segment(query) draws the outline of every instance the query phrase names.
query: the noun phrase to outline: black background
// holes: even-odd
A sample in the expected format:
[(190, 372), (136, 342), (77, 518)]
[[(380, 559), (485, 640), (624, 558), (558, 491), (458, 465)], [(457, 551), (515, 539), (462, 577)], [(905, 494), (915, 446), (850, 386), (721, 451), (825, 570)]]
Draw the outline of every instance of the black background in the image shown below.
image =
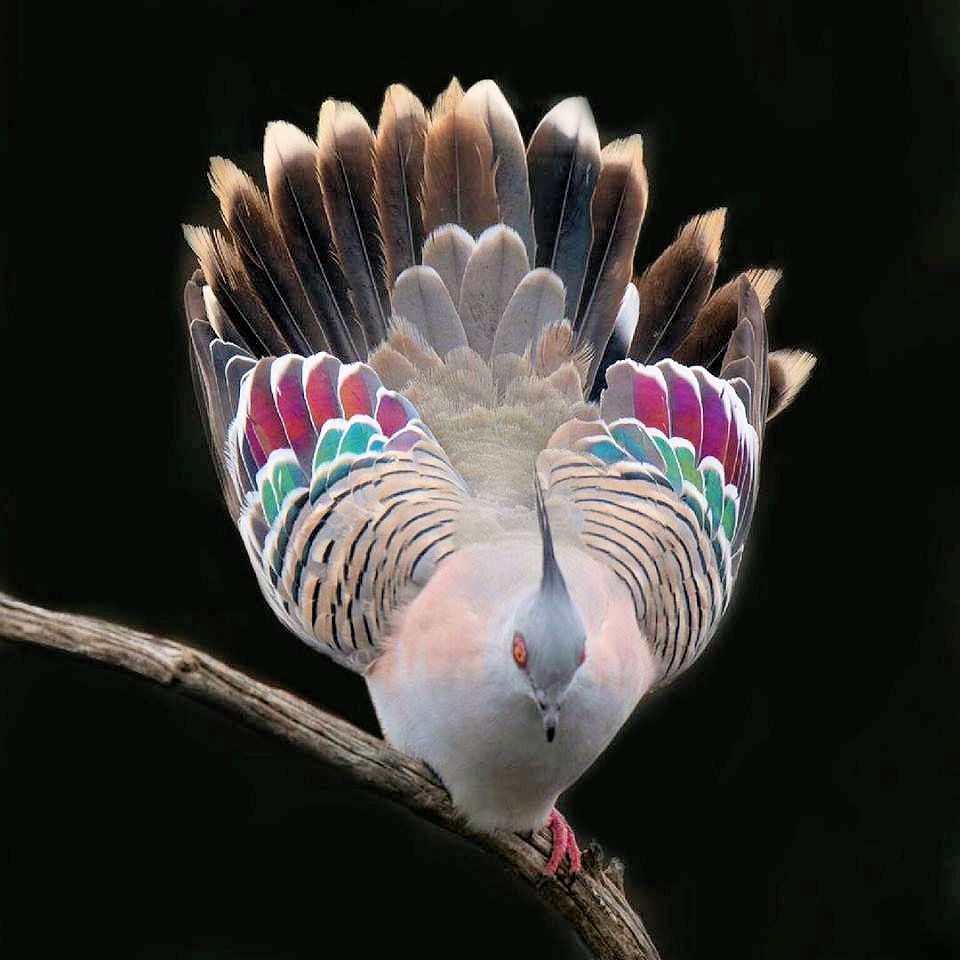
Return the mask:
[[(4, 445), (0, 489), (1, 586), (26, 599), (172, 634), (375, 730), (363, 685), (289, 637), (267, 611), (220, 501), (189, 383), (180, 301), (189, 262), (178, 225), (217, 218), (204, 178), (208, 155), (222, 153), (257, 171), (264, 123), (283, 117), (310, 129), (326, 95), (351, 99), (374, 121), (386, 83), (400, 80), (430, 100), (455, 71), (466, 84), (491, 75), (514, 101), (525, 134), (561, 95), (588, 94), (603, 138), (643, 132), (652, 193), (637, 263), (650, 262), (691, 214), (725, 203), (730, 210), (720, 278), (749, 265), (781, 265), (786, 275), (769, 316), (775, 344), (811, 348), (822, 358), (810, 387), (768, 435), (759, 511), (736, 602), (708, 656), (669, 691), (644, 706), (613, 746), (562, 802), (582, 840), (594, 838), (627, 861), (629, 889), (665, 957), (948, 957), (960, 941), (957, 682), (960, 572), (955, 349), (958, 345), (960, 16), (954, 4), (857, 13), (809, 4), (641, 6), (454, 3), (254, 4), (22, 5), (5, 31), (8, 108), (3, 144), (8, 167), (2, 208)], [(0, 910), (5, 956), (41, 956), (52, 950), (132, 957), (497, 956), (584, 956), (563, 924), (480, 853), (351, 788), (273, 742), (144, 681), (46, 652), (0, 644), (0, 824), (8, 885)]]

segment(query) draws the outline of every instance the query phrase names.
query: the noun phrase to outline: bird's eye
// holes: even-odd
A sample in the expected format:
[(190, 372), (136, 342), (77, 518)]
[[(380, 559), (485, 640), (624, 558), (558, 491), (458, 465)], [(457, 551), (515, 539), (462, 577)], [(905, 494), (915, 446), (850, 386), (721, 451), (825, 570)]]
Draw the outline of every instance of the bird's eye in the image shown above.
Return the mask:
[(525, 668), (527, 661), (527, 651), (525, 641), (523, 634), (519, 632), (514, 632), (512, 650), (514, 660), (518, 667), (522, 669)]

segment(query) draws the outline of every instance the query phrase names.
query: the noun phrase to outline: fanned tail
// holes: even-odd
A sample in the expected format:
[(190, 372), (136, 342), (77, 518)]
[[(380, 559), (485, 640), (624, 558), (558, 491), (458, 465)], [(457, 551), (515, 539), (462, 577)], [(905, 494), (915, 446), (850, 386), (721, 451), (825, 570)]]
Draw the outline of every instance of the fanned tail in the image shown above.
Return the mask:
[[(320, 111), (316, 142), (289, 123), (270, 123), (263, 144), (268, 197), (238, 167), (218, 157), (211, 161), (211, 179), (229, 235), (197, 226), (183, 229), (203, 271), (184, 290), (188, 320), (204, 324), (191, 330), (199, 380), (207, 396), (226, 402), (235, 392), (224, 376), (219, 380), (206, 355), (231, 343), (250, 358), (327, 351), (348, 362), (377, 355), (390, 382), (410, 377), (411, 356), (421, 351), (423, 364), (439, 363), (467, 345), (497, 369), (521, 371), (549, 355), (552, 373), (571, 363), (587, 397), (598, 398), (608, 366), (626, 357), (651, 365), (665, 358), (720, 374), (734, 385), (760, 435), (763, 421), (786, 409), (808, 378), (815, 360), (801, 350), (767, 354), (763, 315), (780, 275), (775, 269), (752, 269), (713, 290), (726, 212), (721, 208), (691, 219), (664, 253), (631, 283), (636, 245), (647, 205), (648, 189), (639, 134), (602, 147), (587, 101), (570, 97), (549, 110), (525, 146), (513, 111), (495, 82), (483, 79), (465, 92), (455, 77), (429, 110), (401, 84), (387, 88), (375, 136), (355, 106), (329, 99)], [(211, 416), (211, 440), (221, 444), (227, 424)]]

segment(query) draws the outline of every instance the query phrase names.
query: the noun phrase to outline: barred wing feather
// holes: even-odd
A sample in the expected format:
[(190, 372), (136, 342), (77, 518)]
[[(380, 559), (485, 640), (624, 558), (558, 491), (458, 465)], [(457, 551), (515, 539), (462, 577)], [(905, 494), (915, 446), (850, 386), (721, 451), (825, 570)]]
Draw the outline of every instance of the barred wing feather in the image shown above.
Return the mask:
[(576, 421), (560, 426), (537, 461), (540, 478), (554, 505), (571, 513), (581, 546), (610, 568), (630, 592), (638, 622), (661, 666), (661, 682), (675, 676), (695, 661), (710, 640), (731, 597), (756, 496), (761, 437), (766, 413), (766, 337), (755, 293), (745, 281), (740, 293), (739, 348), (732, 340), (725, 367), (735, 371), (762, 371), (753, 379), (715, 377), (701, 367), (687, 368), (668, 358), (650, 367), (625, 359), (609, 367), (597, 422)]
[[(352, 669), (361, 670), (372, 661), (398, 607), (423, 586), (435, 568), (454, 548), (454, 526), (465, 493), (463, 483), (411, 403), (400, 394), (384, 387), (376, 373), (364, 363), (345, 364), (328, 354), (255, 358), (233, 346), (226, 350), (216, 337), (206, 340), (212, 382), (200, 376), (212, 422), (230, 422), (221, 451), (228, 500), (264, 596), (281, 621), (304, 640)], [(201, 321), (194, 321), (195, 343), (204, 344)]]

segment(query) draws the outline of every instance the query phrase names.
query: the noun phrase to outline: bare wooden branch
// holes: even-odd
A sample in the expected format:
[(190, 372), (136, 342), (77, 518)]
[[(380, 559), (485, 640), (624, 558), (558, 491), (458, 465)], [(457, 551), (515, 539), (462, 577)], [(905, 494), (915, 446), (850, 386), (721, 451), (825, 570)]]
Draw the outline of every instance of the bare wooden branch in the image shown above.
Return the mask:
[(398, 752), (388, 744), (282, 690), (267, 685), (189, 646), (97, 619), (55, 612), (32, 606), (0, 593), (0, 637), (54, 649), (116, 666), (185, 693), (237, 717), (254, 728), (279, 737), (328, 766), (336, 769), (344, 778), (398, 802), (430, 822), (471, 841), (500, 858), (511, 872), (538, 889), (542, 897), (568, 919), (589, 949), (601, 960), (658, 960), (658, 954), (641, 921), (630, 906), (623, 892), (623, 866), (616, 860), (604, 863), (596, 848), (588, 848), (584, 857), (584, 870), (571, 884), (541, 875), (551, 843), (545, 831), (528, 839), (511, 833), (483, 834), (469, 828), (455, 811), (446, 792), (426, 766)]

